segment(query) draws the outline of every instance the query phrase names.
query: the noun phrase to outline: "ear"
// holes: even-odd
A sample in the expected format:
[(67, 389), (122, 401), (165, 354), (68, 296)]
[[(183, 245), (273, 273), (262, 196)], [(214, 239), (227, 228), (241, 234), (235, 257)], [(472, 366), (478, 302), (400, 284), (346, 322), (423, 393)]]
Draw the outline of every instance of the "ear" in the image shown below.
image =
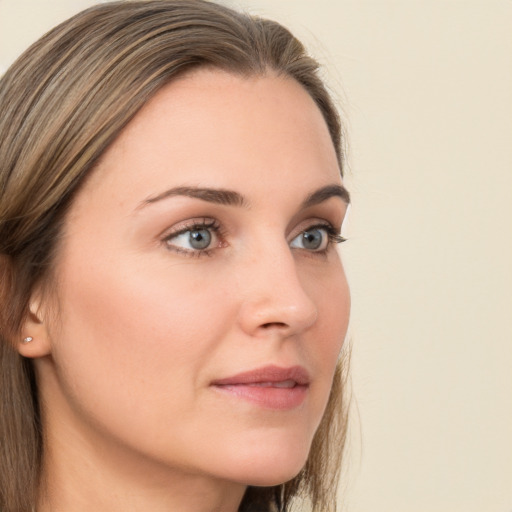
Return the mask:
[(48, 315), (44, 314), (44, 308), (42, 307), (41, 292), (37, 291), (32, 295), (29, 305), (29, 311), (25, 320), (22, 325), (20, 338), (17, 342), (17, 348), (20, 355), (29, 358), (38, 358), (46, 356), (51, 353), (51, 345), (48, 327)]

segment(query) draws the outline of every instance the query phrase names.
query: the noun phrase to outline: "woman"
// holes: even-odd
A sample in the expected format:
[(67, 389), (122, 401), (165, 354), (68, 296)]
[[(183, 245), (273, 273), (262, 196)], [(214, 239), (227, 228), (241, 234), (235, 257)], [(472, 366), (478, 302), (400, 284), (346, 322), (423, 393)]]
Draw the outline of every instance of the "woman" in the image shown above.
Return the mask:
[(312, 60), (288, 31), (276, 23), (247, 16), (201, 0), (111, 2), (91, 8), (62, 24), (33, 45), (7, 72), (0, 83), (0, 131), (1, 415), (0, 508), (2, 512), (45, 511), (184, 510), (188, 511), (289, 510), (294, 497), (310, 501), (316, 511), (335, 508), (335, 486), (346, 426), (346, 404), (342, 401), (340, 353), (348, 324), (349, 292), (335, 243), (343, 240), (339, 235), (349, 197), (343, 185), (339, 119)]

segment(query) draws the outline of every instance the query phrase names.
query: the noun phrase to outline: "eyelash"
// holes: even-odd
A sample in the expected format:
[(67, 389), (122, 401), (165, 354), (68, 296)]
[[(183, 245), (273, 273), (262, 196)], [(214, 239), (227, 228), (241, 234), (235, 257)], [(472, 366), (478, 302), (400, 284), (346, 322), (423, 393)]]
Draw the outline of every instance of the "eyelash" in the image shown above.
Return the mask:
[[(194, 220), (185, 225), (177, 231), (167, 234), (162, 240), (166, 244), (168, 249), (187, 256), (193, 257), (210, 256), (219, 246), (210, 248), (193, 250), (189, 249), (185, 249), (168, 243), (179, 236), (188, 232), (205, 229), (213, 231), (223, 245), (227, 234), (218, 221), (213, 219), (203, 219), (200, 221)], [(315, 255), (325, 255), (332, 244), (339, 244), (347, 241), (331, 224), (323, 223), (318, 223), (308, 226), (295, 236), (299, 236), (302, 233), (316, 229), (325, 231), (328, 238), (327, 246), (323, 250), (313, 251), (303, 250)]]
[(348, 240), (340, 235), (338, 231), (330, 224), (317, 224), (308, 227), (308, 228), (301, 231), (302, 233), (308, 231), (316, 229), (322, 229), (326, 231), (329, 241), (329, 243), (339, 244)]

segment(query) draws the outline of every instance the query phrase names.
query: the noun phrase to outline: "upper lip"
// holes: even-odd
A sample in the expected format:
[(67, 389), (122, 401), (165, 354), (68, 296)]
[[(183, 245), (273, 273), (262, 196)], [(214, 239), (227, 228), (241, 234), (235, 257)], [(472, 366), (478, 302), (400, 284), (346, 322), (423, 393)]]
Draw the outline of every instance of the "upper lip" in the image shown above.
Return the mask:
[(212, 382), (212, 385), (220, 386), (237, 385), (246, 385), (260, 383), (274, 383), (286, 381), (295, 381), (297, 385), (308, 385), (310, 381), (309, 375), (306, 369), (301, 366), (294, 366), (285, 368), (273, 365), (270, 365), (256, 369), (244, 372), (225, 378), (219, 379)]

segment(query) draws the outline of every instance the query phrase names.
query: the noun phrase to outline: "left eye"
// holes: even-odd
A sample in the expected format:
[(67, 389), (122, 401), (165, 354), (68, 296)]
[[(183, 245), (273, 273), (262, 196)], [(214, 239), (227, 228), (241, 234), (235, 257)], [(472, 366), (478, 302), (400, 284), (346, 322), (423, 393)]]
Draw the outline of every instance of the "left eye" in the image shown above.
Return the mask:
[(325, 250), (328, 246), (329, 240), (328, 227), (313, 227), (303, 231), (291, 241), (290, 246), (292, 247), (316, 252)]

